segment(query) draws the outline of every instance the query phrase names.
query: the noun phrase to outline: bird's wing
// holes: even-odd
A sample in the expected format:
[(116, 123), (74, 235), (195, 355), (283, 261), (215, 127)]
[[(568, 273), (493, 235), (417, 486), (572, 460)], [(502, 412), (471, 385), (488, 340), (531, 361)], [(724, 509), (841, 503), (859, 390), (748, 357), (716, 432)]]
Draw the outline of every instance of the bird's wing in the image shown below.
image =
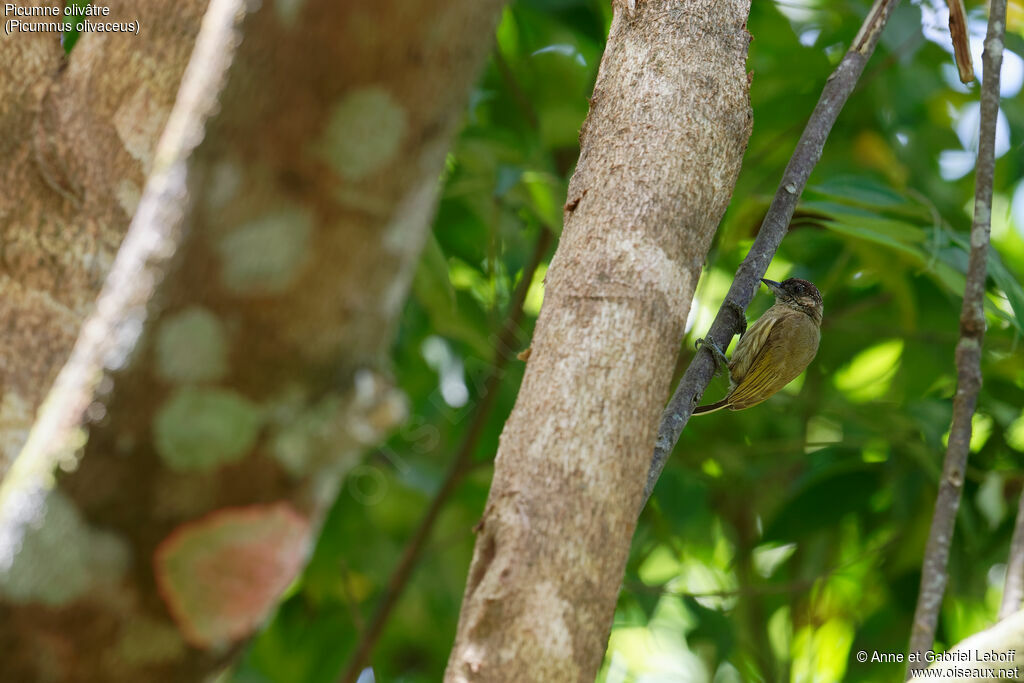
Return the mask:
[(778, 352), (778, 348), (765, 343), (753, 359), (746, 374), (726, 398), (731, 409), (738, 410), (753, 406), (768, 398), (790, 380), (780, 383), (780, 378), (775, 367), (776, 363), (774, 357)]
[(734, 385), (739, 385), (750, 370), (764, 346), (778, 318), (766, 312), (752, 325), (740, 339), (732, 355), (732, 362), (730, 366), (730, 378)]
[[(802, 314), (780, 316), (775, 320), (744, 375), (727, 398), (731, 408), (735, 410), (751, 407), (765, 400), (798, 376), (815, 356), (818, 344), (818, 328)], [(785, 348), (777, 342), (779, 337), (786, 338), (787, 342)], [(775, 339), (769, 338), (774, 331)]]

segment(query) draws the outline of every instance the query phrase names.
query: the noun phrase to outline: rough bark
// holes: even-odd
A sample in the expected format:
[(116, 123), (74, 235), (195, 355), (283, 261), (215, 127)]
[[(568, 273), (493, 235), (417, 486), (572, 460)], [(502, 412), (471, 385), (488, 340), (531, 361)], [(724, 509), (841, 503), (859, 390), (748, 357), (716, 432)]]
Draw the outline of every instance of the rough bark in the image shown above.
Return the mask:
[(78, 330), (95, 300), (138, 202), (160, 132), (167, 120), (206, 5), (204, 0), (161, 1), (140, 3), (110, 0), (111, 20), (140, 20), (144, 31), (141, 37), (116, 33), (85, 33), (67, 60), (56, 33), (17, 34), (0, 39), (0, 168), (0, 315), (5, 332), (0, 337), (0, 479), (23, 445), (40, 402), (70, 352)]
[(21, 681), (195, 681), (217, 672), (259, 625), (303, 564), (321, 512), (362, 446), (379, 438), (402, 414), (402, 400), (387, 382), (383, 359), (430, 218), (447, 146), (460, 121), (470, 85), (490, 45), (500, 2), (394, 0), (365, 4), (313, 0), (246, 5), (240, 0), (212, 1), (135, 217), (96, 306), (0, 493), (0, 648), (4, 677)]
[(601, 662), (634, 527), (659, 416), (663, 406), (695, 284), (712, 237), (731, 195), (752, 125), (745, 65), (749, 36), (745, 28), (747, 1), (662, 0), (637, 3), (615, 2), (615, 15), (581, 140), (581, 157), (569, 188), (562, 239), (547, 274), (545, 299), (535, 330), (531, 354), (516, 404), (503, 432), (495, 463), (495, 474), (470, 567), (457, 636), (446, 674), (448, 681), (592, 681)]

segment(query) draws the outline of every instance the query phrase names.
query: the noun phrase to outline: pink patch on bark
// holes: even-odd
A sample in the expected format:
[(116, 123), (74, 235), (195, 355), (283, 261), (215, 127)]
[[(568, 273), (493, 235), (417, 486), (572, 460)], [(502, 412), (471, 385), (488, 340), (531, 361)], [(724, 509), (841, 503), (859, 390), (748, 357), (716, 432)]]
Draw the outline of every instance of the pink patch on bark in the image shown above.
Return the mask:
[(236, 641), (252, 633), (266, 618), (277, 602), (279, 596), (301, 570), (306, 554), (310, 530), (308, 521), (285, 502), (217, 510), (197, 520), (183, 524), (166, 537), (156, 550), (154, 557), (154, 569), (159, 592), (186, 640), (195, 647), (208, 648)]

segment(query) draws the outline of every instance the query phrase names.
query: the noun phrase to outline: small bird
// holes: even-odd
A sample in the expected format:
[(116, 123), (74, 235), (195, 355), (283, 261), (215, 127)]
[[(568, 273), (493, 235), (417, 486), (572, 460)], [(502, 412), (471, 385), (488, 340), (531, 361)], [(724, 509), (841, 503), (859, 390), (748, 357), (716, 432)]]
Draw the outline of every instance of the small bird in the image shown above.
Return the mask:
[(765, 279), (760, 280), (775, 294), (776, 302), (741, 336), (730, 362), (713, 342), (698, 340), (698, 344), (707, 346), (718, 362), (727, 363), (730, 373), (730, 390), (723, 400), (693, 409), (694, 415), (712, 412), (720, 409), (741, 410), (755, 405), (765, 400), (799, 376), (815, 356), (819, 345), (823, 306), (822, 295), (813, 283), (799, 278), (791, 278), (780, 283)]

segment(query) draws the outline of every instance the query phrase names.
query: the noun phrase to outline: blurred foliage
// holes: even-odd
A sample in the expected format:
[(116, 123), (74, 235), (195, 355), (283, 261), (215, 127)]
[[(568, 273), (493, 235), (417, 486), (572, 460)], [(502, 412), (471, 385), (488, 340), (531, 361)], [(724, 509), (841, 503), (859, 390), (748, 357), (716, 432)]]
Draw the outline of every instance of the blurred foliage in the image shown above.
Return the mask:
[[(768, 277), (800, 276), (818, 283), (826, 301), (821, 350), (806, 374), (769, 402), (744, 412), (714, 414), (691, 421), (638, 527), (600, 681), (901, 681), (902, 665), (858, 664), (855, 651), (901, 652), (906, 646), (955, 387), (954, 355), (973, 194), (971, 116), (978, 89), (957, 83), (939, 4), (925, 0), (901, 5), (831, 137)], [(494, 340), (541, 230), (560, 231), (561, 208), (612, 11), (605, 0), (516, 0), (504, 12), (491, 58), (470, 98), (464, 128), (449, 156), (437, 217), (391, 353), (396, 380), (409, 396), (412, 416), (403, 429), (346, 478), (307, 571), (231, 675), (238, 683), (325, 683), (337, 679), (470, 424), (478, 419), (482, 382), (495, 355)], [(987, 625), (995, 618), (1024, 461), (1024, 289), (1024, 104), (1020, 55), (1024, 50), (1024, 3), (1011, 0), (1000, 159), (997, 163), (982, 391), (939, 635), (944, 647)], [(869, 9), (866, 0), (753, 2), (749, 21), (754, 129), (741, 176), (696, 293), (679, 371), (691, 357), (694, 338), (705, 331), (753, 237), (819, 90)], [(473, 453), (473, 469), (445, 505), (421, 562), (391, 616), (372, 660), (376, 681), (439, 681), (450, 651), (477, 522), (485, 501), (498, 437), (522, 379), (522, 362), (511, 361)], [(542, 294), (543, 265), (533, 279), (519, 342), (526, 348)], [(984, 7), (968, 5), (975, 44), (984, 28)], [(771, 303), (763, 291), (748, 311), (751, 320)], [(725, 393), (722, 377), (707, 390), (706, 402)]]

